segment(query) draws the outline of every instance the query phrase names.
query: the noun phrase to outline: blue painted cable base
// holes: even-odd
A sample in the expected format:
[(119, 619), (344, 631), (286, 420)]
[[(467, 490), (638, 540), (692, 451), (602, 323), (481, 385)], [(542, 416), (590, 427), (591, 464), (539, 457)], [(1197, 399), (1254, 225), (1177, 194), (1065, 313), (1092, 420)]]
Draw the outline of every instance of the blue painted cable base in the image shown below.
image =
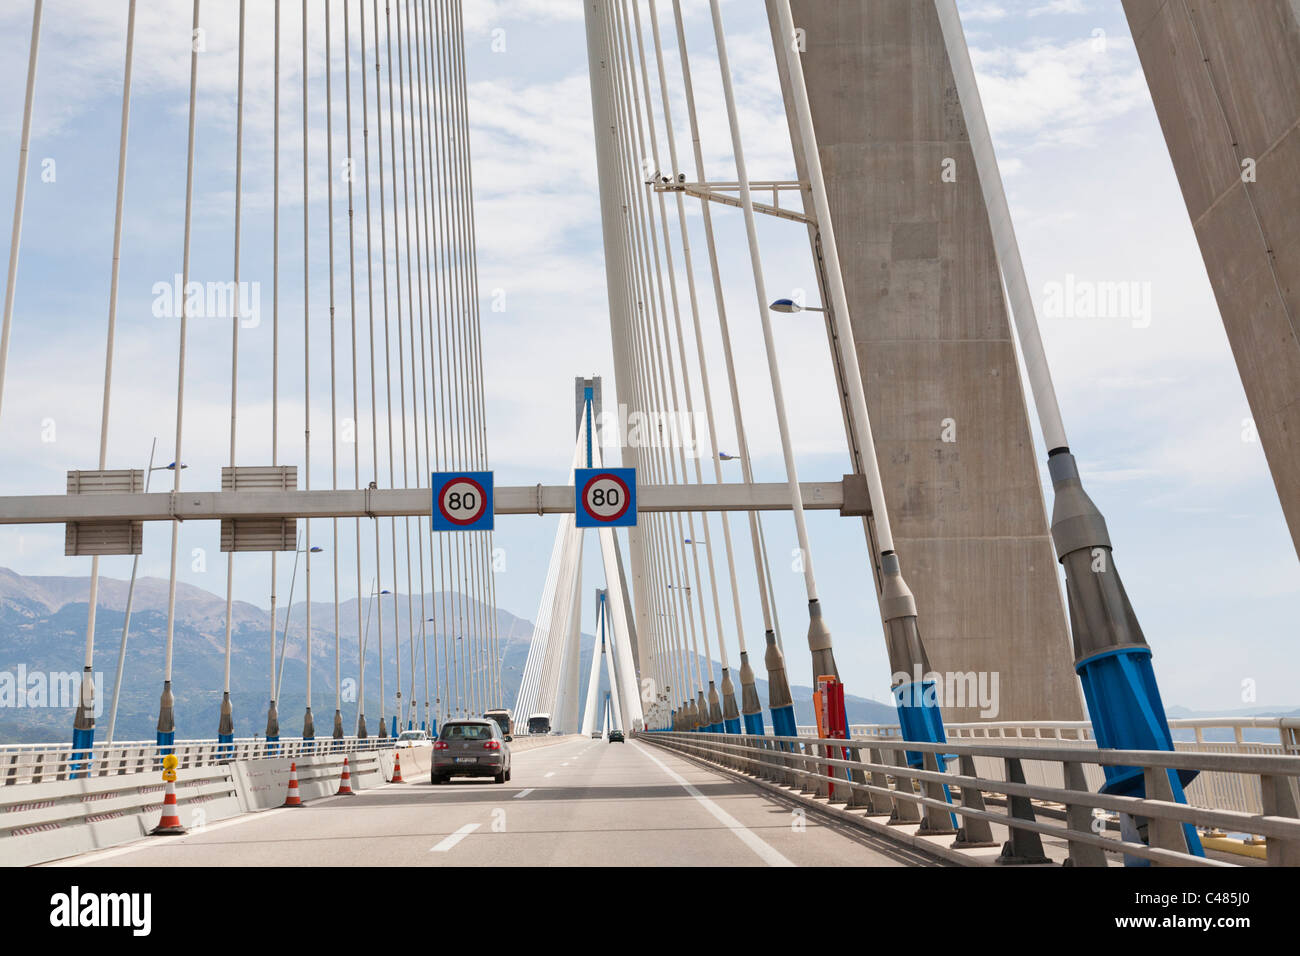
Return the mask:
[[(1076, 667), (1083, 689), (1098, 749), (1175, 751), (1151, 661), (1151, 650), (1146, 647), (1126, 647), (1103, 652), (1078, 662)], [(1105, 766), (1105, 781), (1101, 793), (1147, 797), (1142, 767)], [(1195, 770), (1166, 771), (1175, 802), (1186, 804), (1184, 789), (1198, 774)], [(1194, 825), (1183, 824), (1190, 854), (1205, 856)]]
[(782, 737), (794, 737), (798, 735), (794, 712), (793, 705), (788, 705), (783, 707), (772, 709), (771, 713), (774, 735)]
[[(1174, 750), (1174, 741), (1151, 663), (1151, 648), (1120, 648), (1093, 655), (1075, 664), (1092, 723), (1092, 733), (1100, 749), (1131, 750)], [(1141, 767), (1105, 766), (1106, 781), (1100, 792), (1139, 797), (1147, 797), (1147, 787)], [(1196, 778), (1196, 770), (1168, 770), (1169, 785), (1177, 803), (1187, 804), (1187, 795), (1182, 790)], [(1183, 833), (1187, 839), (1187, 850), (1194, 856), (1206, 856), (1195, 827), (1184, 822)]]
[(156, 736), (156, 742), (159, 754), (164, 756), (173, 752), (174, 749), (175, 731), (165, 732), (159, 731)]
[(82, 729), (73, 728), (73, 750), (72, 757), (73, 763), (70, 769), (73, 771), (74, 776), (79, 776), (78, 771), (83, 770), (82, 761), (86, 762), (85, 767), (88, 771), (93, 753), (94, 727)]
[[(1173, 751), (1174, 747), (1151, 663), (1151, 649), (1130, 647), (1101, 653), (1078, 663), (1076, 669), (1082, 684), (1097, 745), (1101, 749), (1152, 750)], [(1106, 779), (1102, 793), (1136, 796), (1145, 796), (1141, 767), (1108, 766), (1104, 768)], [(1193, 770), (1179, 770), (1179, 781), (1185, 788), (1198, 773)]]
[[(947, 743), (937, 696), (937, 688), (934, 681), (903, 683), (894, 689), (893, 694), (899, 716), (902, 739), (930, 743)], [(922, 768), (924, 763), (923, 756), (920, 752), (906, 751), (907, 765), (913, 768)], [(951, 755), (939, 755), (938, 763), (941, 770)]]
[(736, 735), (741, 733), (742, 724), (740, 718), (726, 719), (723, 724), (725, 733)]
[(744, 729), (744, 734), (755, 736), (765, 736), (765, 729), (762, 712), (752, 714), (747, 714), (743, 715)]

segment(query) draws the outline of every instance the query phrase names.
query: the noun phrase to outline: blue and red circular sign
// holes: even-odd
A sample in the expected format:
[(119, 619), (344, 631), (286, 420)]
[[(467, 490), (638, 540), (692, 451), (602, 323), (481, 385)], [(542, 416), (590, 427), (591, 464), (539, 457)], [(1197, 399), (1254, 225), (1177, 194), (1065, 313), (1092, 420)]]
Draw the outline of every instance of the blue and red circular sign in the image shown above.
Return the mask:
[(462, 530), (492, 530), (494, 524), (493, 503), (493, 481), (491, 472), (471, 472), (467, 473), (433, 473), (431, 480), (433, 494), (432, 529), (439, 531)]
[(636, 477), (634, 468), (594, 468), (590, 469), (575, 469), (575, 522), (577, 527), (623, 527), (636, 525)]

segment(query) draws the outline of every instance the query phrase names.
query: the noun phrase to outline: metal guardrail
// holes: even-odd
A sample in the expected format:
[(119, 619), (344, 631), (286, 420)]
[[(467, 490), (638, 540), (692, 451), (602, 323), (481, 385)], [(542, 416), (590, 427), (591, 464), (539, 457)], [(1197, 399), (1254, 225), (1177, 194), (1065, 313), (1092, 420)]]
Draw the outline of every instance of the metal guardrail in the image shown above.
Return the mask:
[[(1174, 741), (1175, 751), (1300, 756), (1300, 717), (1211, 717), (1172, 719), (1168, 723), (1175, 737), (1193, 737)], [(1096, 748), (1089, 721), (1030, 721), (1000, 722), (978, 721), (944, 725), (949, 740), (1014, 742), (1029, 745), (1051, 744)], [(1188, 802), (1200, 807), (1262, 813), (1262, 794), (1250, 779), (1217, 772), (1204, 772), (1185, 789)], [(852, 724), (849, 735), (856, 739), (898, 738), (901, 732), (897, 724)], [(1055, 765), (1034, 764), (1026, 767), (1028, 782), (1061, 787), (1064, 783)], [(1091, 789), (1099, 789), (1105, 779), (1099, 765), (1085, 766), (1085, 777)], [(997, 762), (978, 757), (975, 768), (983, 773), (994, 770)], [(800, 736), (815, 736), (816, 727), (798, 726)], [(1230, 740), (1206, 740), (1206, 736), (1232, 736)], [(1247, 739), (1247, 734), (1264, 739), (1275, 733), (1277, 740)]]
[(70, 743), (9, 745), (0, 747), (0, 786), (7, 786), (93, 777), (117, 776), (161, 769), (162, 757), (170, 751), (178, 757), (180, 770), (212, 766), (238, 760), (249, 760), (273, 757), (293, 758), (312, 755), (346, 754), (391, 749), (395, 738), (343, 738), (319, 737), (314, 739), (284, 738), (277, 742), (269, 742), (262, 738), (240, 738), (227, 744), (214, 740), (180, 741), (169, 747), (159, 747), (155, 741), (115, 741), (110, 747), (99, 743), (89, 750), (76, 750)]
[[(919, 836), (955, 835), (954, 850), (994, 846), (991, 824), (1007, 826), (1011, 839), (1003, 846), (1002, 863), (1047, 863), (1041, 840), (1044, 834), (1067, 841), (1071, 866), (1107, 866), (1106, 850), (1167, 865), (1228, 866), (1232, 864), (1193, 855), (1187, 849), (1183, 825), (1263, 835), (1269, 865), (1300, 865), (1300, 756), (1088, 749), (1076, 746), (904, 742), (898, 736), (848, 740), (696, 733), (652, 732), (639, 738), (729, 769), (865, 811), (865, 816), (889, 814), (889, 823), (917, 823)], [(1168, 774), (1171, 769), (1225, 774), (1249, 781), (1262, 795), (1258, 814), (1174, 803)], [(1142, 768), (1148, 798), (1095, 793), (1085, 780), (1084, 767), (1122, 766)], [(1109, 812), (1134, 817), (1147, 830), (1147, 844), (1106, 835), (1094, 822)], [(1063, 786), (1048, 786), (1026, 782), (1025, 762), (1056, 764)], [(1034, 802), (1064, 806), (1064, 825), (1036, 820)], [(1000, 761), (1001, 773), (991, 777), (975, 769), (978, 757)], [(955, 774), (938, 770), (944, 755), (955, 755), (960, 769)], [(1005, 809), (993, 812), (985, 803), (986, 794), (1005, 798)], [(905, 752), (921, 752), (924, 768), (908, 767)], [(960, 816), (960, 830), (952, 824)]]

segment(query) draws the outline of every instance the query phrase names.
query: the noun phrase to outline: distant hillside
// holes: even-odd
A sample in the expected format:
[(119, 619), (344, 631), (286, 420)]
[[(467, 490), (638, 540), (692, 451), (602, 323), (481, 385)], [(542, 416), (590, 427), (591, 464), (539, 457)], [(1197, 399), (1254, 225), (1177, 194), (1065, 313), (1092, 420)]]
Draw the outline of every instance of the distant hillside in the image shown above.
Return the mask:
[[(39, 672), (79, 673), (83, 654), (89, 586), (88, 577), (25, 576), (0, 567), (0, 675)], [(173, 664), (178, 738), (210, 738), (216, 735), (223, 669), (225, 597), (178, 582)], [(153, 738), (162, 682), (168, 582), (155, 578), (139, 578), (136, 587), (116, 738), (120, 740)], [(232, 694), (237, 736), (264, 732), (269, 688), (270, 610), (235, 601), (232, 616)], [(95, 671), (103, 674), (103, 707), (99, 727), (106, 727), (124, 615), (128, 582), (101, 576), (96, 627)], [(331, 733), (334, 707), (334, 613), (332, 601), (312, 603), (312, 706), (318, 735)], [(305, 706), (306, 666), (305, 603), (296, 601), (291, 612), (279, 714), (283, 735), (299, 735)], [(424, 699), (424, 668), (418, 624), (452, 599), (470, 614), (488, 612), (470, 598), (442, 592), (421, 596), (396, 595), (397, 627), (400, 636), (403, 698), (410, 693), (409, 603), (415, 620), (417, 697)], [(0, 707), (0, 742), (55, 742), (71, 736), (71, 708)], [(502, 681), (506, 707), (513, 705), (527, 657), (533, 624), (498, 608), (495, 619), (503, 655)], [(355, 681), (358, 671), (357, 600), (340, 604), (339, 631), (343, 679)], [(372, 612), (366, 655), (366, 716), (372, 733), (376, 730), (379, 707), (378, 612)], [(393, 657), (393, 595), (383, 597), (385, 690), (391, 715), (396, 676)], [(872, 723), (896, 721), (893, 707), (850, 695), (847, 704), (850, 722)], [(428, 645), (429, 686), (432, 692), (449, 639), (440, 632)], [(792, 687), (798, 722), (812, 724), (811, 687)], [(585, 684), (594, 638), (583, 634), (580, 673)], [(356, 704), (345, 702), (342, 709), (347, 732), (355, 726)], [(767, 702), (766, 680), (756, 681), (761, 701)], [(720, 663), (704, 666), (720, 681)], [(279, 608), (279, 627), (284, 628), (284, 609)], [(361, 601), (364, 628), (367, 601)]]

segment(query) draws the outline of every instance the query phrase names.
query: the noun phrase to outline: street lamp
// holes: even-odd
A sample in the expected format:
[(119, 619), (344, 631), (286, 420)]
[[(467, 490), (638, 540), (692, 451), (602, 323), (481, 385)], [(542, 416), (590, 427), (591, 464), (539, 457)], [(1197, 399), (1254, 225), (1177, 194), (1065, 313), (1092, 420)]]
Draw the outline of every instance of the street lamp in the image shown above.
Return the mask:
[[(110, 716), (106, 743), (111, 745), (113, 741), (125, 659), (125, 654), (132, 610), (134, 590), (138, 570), (139, 558), (138, 554), (133, 557), (132, 570), (124, 614), (123, 629), (117, 664), (117, 674), (114, 686), (114, 693)], [(149, 461), (145, 474), (144, 492), (148, 493), (153, 472), (163, 470), (176, 470), (176, 461), (163, 466), (154, 466), (153, 462), (157, 441), (156, 436), (152, 441)], [(182, 462), (180, 466), (183, 470), (189, 466)]]
[(801, 305), (790, 299), (785, 298), (777, 300), (770, 304), (769, 309), (774, 312), (791, 314), (802, 311), (825, 312), (825, 309), (821, 307), (807, 306)]
[[(298, 556), (305, 553), (320, 553), (324, 549), (318, 546), (314, 546), (309, 549), (295, 549), (295, 561), (291, 578), (291, 583), (281, 644), (281, 651), (276, 684), (276, 699), (279, 700), (282, 683), (285, 652), (287, 645), (287, 633), (292, 607), (292, 600), (298, 563)], [(310, 669), (310, 659), (306, 663)], [(307, 705), (310, 707), (310, 700)]]
[(372, 578), (372, 590), (368, 597), (365, 627), (360, 641), (359, 664), (359, 687), (357, 727), (356, 736), (361, 739), (365, 739), (368, 735), (364, 715), (364, 665), (370, 618), (374, 600), (377, 595), (386, 595), (391, 592), (386, 589), (377, 591), (377, 582)]

